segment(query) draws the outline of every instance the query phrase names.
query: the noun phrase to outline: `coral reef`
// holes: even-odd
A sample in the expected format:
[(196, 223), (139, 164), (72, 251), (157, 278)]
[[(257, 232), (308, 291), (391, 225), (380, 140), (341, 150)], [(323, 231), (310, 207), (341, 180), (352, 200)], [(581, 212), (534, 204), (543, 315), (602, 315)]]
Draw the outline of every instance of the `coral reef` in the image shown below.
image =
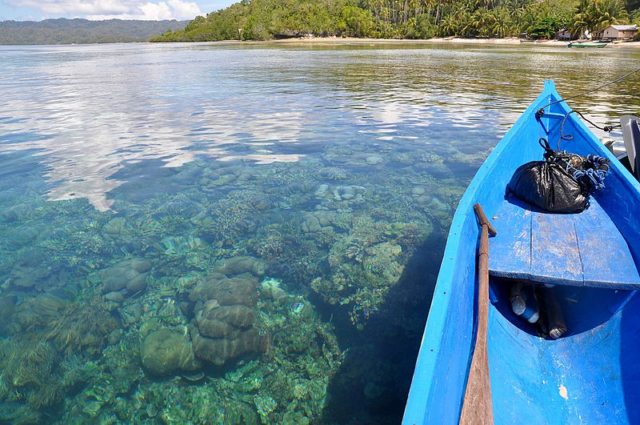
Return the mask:
[[(331, 378), (338, 370), (344, 357), (330, 324), (323, 323), (307, 298), (286, 292), (284, 284), (273, 278), (264, 278), (252, 298), (257, 314), (253, 323), (254, 331), (269, 336), (263, 343), (263, 355), (237, 361), (234, 367), (225, 369), (226, 373), (207, 375), (173, 369), (163, 380), (148, 380), (140, 373), (139, 358), (145, 364), (148, 338), (157, 339), (158, 345), (165, 346), (164, 341), (178, 338), (185, 343), (179, 327), (170, 328), (163, 325), (164, 319), (157, 315), (164, 307), (151, 307), (143, 316), (150, 315), (137, 331), (131, 330), (116, 345), (108, 346), (95, 366), (91, 376), (84, 384), (85, 390), (65, 401), (64, 414), (60, 423), (106, 421), (115, 419), (125, 422), (159, 421), (169, 423), (312, 423), (320, 418), (328, 399), (327, 390)], [(207, 277), (196, 284), (193, 292), (203, 297), (210, 293)], [(145, 304), (154, 302), (152, 295), (145, 295)], [(216, 280), (234, 281), (238, 276), (223, 279), (217, 274)], [(232, 291), (224, 291), (230, 299), (236, 299)], [(137, 334), (143, 339), (138, 353)]]
[(151, 332), (143, 339), (141, 350), (141, 358), (142, 364), (147, 371), (154, 375), (166, 375), (171, 374), (177, 371), (185, 371), (190, 372), (198, 369), (202, 366), (195, 358), (192, 346), (188, 336), (167, 328), (162, 328)]
[[(389, 224), (379, 221), (375, 221), (366, 216), (357, 216), (352, 219), (350, 232), (336, 241), (331, 247), (328, 257), (331, 273), (330, 278), (317, 278), (312, 281), (310, 287), (329, 303), (349, 306), (351, 321), (357, 325), (377, 311), (385, 301), (387, 293), (399, 280), (411, 253), (412, 242), (430, 232), (428, 225), (408, 224)], [(409, 247), (409, 252), (403, 251), (403, 245)]]
[[(194, 312), (194, 319), (190, 328), (194, 349), (197, 357), (219, 366), (246, 353), (256, 352), (259, 348), (260, 338), (257, 331), (253, 327), (255, 319), (255, 305), (258, 297), (257, 286), (258, 281), (256, 277), (248, 274), (241, 275), (231, 278), (219, 273), (214, 273), (197, 285), (189, 296), (190, 300), (197, 303)], [(255, 259), (248, 257), (240, 257), (224, 261), (216, 270), (223, 270), (233, 274), (247, 270), (264, 273), (264, 266)]]
[(145, 260), (139, 259), (132, 259), (119, 262), (101, 272), (102, 280), (102, 291), (105, 295), (105, 298), (112, 301), (120, 302), (126, 297), (134, 295), (139, 293), (145, 289), (147, 284), (147, 273), (151, 267), (151, 263)]
[(213, 272), (229, 276), (242, 274), (245, 273), (251, 273), (258, 277), (264, 275), (267, 266), (265, 262), (257, 258), (246, 256), (240, 256), (227, 259), (221, 261), (214, 267)]
[(51, 275), (51, 270), (46, 265), (46, 255), (45, 250), (28, 248), (20, 251), (14, 259), (11, 270), (9, 275), (2, 284), (2, 288), (14, 288), (24, 290), (28, 290), (33, 288), (40, 289), (44, 287)]
[[(356, 398), (366, 404), (382, 403), (396, 380), (393, 368), (373, 367), (380, 358), (378, 353), (367, 358), (363, 341), (420, 334), (424, 321), (399, 313), (409, 304), (424, 313), (423, 284), (434, 281), (443, 248), (429, 239), (446, 231), (469, 177), (454, 176), (455, 167), (476, 167), (482, 156), (448, 147), (433, 147), (384, 139), (386, 143), (330, 142), (296, 162), (255, 164), (249, 161), (212, 161), (200, 158), (176, 168), (150, 163), (125, 164), (116, 177), (124, 183), (108, 195), (114, 211), (99, 212), (81, 198), (45, 203), (41, 187), (10, 196), (0, 195), (0, 344), (0, 423), (321, 423), (332, 422), (330, 387), (352, 380), (362, 387)], [(358, 353), (363, 366), (341, 370), (349, 353)], [(411, 274), (411, 266), (427, 258), (432, 267), (425, 273)], [(250, 146), (251, 153), (261, 152), (262, 146)], [(372, 371), (384, 375), (365, 380)], [(340, 345), (333, 326), (340, 327)], [(414, 283), (410, 291), (405, 287), (407, 279)]]
[(0, 342), (0, 368), (4, 371), (0, 380), (0, 400), (3, 404), (7, 403), (13, 407), (7, 410), (0, 408), (0, 421), (23, 424), (42, 423), (45, 419), (47, 410), (59, 405), (70, 391), (76, 388), (88, 379), (91, 366), (80, 362), (63, 359), (52, 344), (45, 341), (35, 342), (24, 338), (22, 342), (7, 340)]
[(57, 317), (49, 322), (47, 329), (46, 339), (54, 342), (59, 350), (64, 352), (68, 355), (82, 353), (91, 356), (99, 354), (106, 344), (111, 333), (118, 328), (118, 324), (105, 305), (97, 296), (87, 299), (81, 298), (69, 304)]

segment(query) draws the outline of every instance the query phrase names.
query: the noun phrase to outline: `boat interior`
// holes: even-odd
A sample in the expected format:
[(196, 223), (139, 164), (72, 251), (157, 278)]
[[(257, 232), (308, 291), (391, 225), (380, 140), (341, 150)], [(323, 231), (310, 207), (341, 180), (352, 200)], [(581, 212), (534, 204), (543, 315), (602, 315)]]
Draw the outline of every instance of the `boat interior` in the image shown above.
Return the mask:
[[(489, 307), (487, 329), (487, 344), (494, 423), (575, 424), (640, 424), (640, 276), (637, 269), (640, 264), (640, 185), (634, 177), (576, 116), (556, 91), (553, 82), (547, 81), (543, 92), (529, 107), (497, 146), (480, 169), (461, 200), (452, 224), (412, 384), (404, 420), (406, 424), (457, 423), (460, 418), (478, 327), (478, 287), (477, 258), (481, 230), (472, 206), (479, 202), (497, 233), (489, 242)], [(520, 201), (506, 193), (507, 186), (518, 167), (530, 161), (542, 161), (544, 152), (537, 141), (544, 137), (552, 147), (584, 156), (593, 154), (611, 159), (604, 189), (593, 193), (585, 210), (576, 214), (547, 213)]]
[[(609, 213), (616, 206), (608, 199), (599, 201), (597, 196), (591, 196), (588, 209), (578, 214), (558, 214), (541, 211), (511, 196), (506, 196), (491, 219), (499, 234), (491, 239), (489, 260), (491, 309), (489, 315), (488, 342), (495, 423), (517, 423), (525, 419), (533, 423), (640, 423), (640, 301), (635, 290), (640, 288), (640, 275), (630, 246)], [(513, 312), (514, 285), (525, 288), (538, 310), (537, 323), (533, 324)], [(550, 334), (559, 314), (563, 334), (554, 339)]]
[[(607, 176), (605, 189), (591, 195), (587, 209), (578, 214), (559, 214), (542, 211), (507, 194), (492, 208), (490, 219), (499, 234), (490, 240), (489, 266), (491, 303), (488, 328), (488, 347), (495, 423), (518, 423), (524, 420), (531, 423), (640, 423), (640, 300), (636, 290), (640, 288), (640, 247), (637, 205), (629, 179), (622, 176), (618, 163)], [(566, 120), (567, 110), (557, 104), (545, 111), (537, 126), (550, 141), (562, 142), (561, 148), (583, 155), (591, 153), (604, 155), (596, 138), (577, 121)], [(537, 302), (538, 322), (534, 324), (514, 312), (514, 293), (522, 289)], [(535, 147), (531, 140), (524, 149), (523, 162), (542, 157), (542, 153), (531, 152)], [(559, 321), (560, 332), (551, 331)], [(562, 140), (563, 133), (573, 135)]]

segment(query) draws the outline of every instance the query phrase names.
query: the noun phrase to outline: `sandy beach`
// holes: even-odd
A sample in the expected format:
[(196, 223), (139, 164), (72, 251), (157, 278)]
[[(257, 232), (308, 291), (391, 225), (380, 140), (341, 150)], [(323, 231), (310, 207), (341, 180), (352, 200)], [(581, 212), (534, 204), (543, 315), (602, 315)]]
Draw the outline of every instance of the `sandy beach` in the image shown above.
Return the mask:
[[(384, 39), (362, 38), (319, 37), (303, 37), (278, 40), (265, 41), (268, 43), (285, 44), (314, 44), (333, 45), (368, 44), (452, 44), (460, 45), (462, 44), (485, 45), (520, 45), (548, 47), (567, 47), (568, 41), (549, 40), (539, 41), (523, 41), (517, 38), (472, 39), (466, 38), (437, 38), (422, 40), (424, 39)], [(640, 42), (615, 42), (610, 44), (605, 48), (628, 49), (636, 49), (640, 48)], [(261, 41), (244, 42), (245, 43), (266, 43)]]

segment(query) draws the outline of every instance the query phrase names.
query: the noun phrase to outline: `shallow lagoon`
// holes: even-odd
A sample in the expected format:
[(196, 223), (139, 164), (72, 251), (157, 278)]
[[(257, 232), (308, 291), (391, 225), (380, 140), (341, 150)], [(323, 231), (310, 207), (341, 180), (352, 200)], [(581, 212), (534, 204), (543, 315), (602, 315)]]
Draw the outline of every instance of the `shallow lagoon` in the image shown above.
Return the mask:
[[(400, 45), (338, 46), (227, 45), (140, 45), (125, 45), (0, 48), (0, 364), (0, 422), (25, 423), (396, 423), (400, 420), (450, 221), (460, 195), (490, 150), (542, 88), (543, 79), (554, 78), (562, 95), (569, 96), (626, 72), (638, 62), (639, 53), (619, 51), (575, 52), (565, 48)], [(638, 113), (640, 78), (570, 102), (601, 125), (627, 113)]]

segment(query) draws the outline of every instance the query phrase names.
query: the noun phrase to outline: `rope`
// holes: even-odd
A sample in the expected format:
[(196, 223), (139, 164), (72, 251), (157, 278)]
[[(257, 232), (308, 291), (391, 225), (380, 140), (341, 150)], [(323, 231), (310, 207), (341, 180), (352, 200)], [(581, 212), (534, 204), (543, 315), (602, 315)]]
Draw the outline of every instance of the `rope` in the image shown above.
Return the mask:
[(599, 90), (617, 83), (627, 78), (636, 73), (640, 72), (640, 66), (630, 72), (614, 80), (596, 87), (580, 93), (569, 97), (560, 99), (552, 102), (541, 108), (542, 113), (544, 113), (544, 109), (554, 104), (573, 99), (587, 95), (595, 92)]
[[(630, 72), (619, 77), (614, 80), (601, 85), (578, 94), (551, 102), (539, 109), (536, 114), (539, 119), (544, 115), (546, 108), (558, 103), (584, 96), (595, 92), (609, 86), (613, 85), (622, 81), (636, 73), (640, 72), (640, 66)], [(598, 129), (606, 132), (610, 132), (616, 128), (621, 128), (620, 124), (605, 125), (604, 127), (600, 127), (587, 118), (580, 112), (573, 110), (567, 114), (566, 114), (561, 124), (560, 133), (560, 138), (557, 143), (558, 151), (561, 140), (572, 140), (573, 136), (569, 135), (565, 136), (563, 132), (564, 124), (571, 113), (577, 113), (582, 119)]]
[(596, 190), (601, 190), (605, 188), (604, 181), (608, 171), (608, 161), (604, 158), (591, 154), (587, 156), (584, 166), (590, 167), (581, 170), (573, 168), (568, 163), (567, 167), (567, 171), (573, 171), (573, 175), (574, 179), (579, 180), (585, 176), (589, 178)]
[(621, 124), (613, 124), (602, 127), (599, 126), (584, 116), (580, 111), (572, 110), (566, 114), (561, 123), (560, 128), (560, 136), (557, 142), (556, 146), (557, 150), (560, 150), (560, 142), (573, 140), (573, 135), (564, 135), (564, 126), (566, 121), (571, 114), (574, 113), (578, 114), (582, 119), (590, 124), (594, 127), (598, 129), (606, 132), (610, 132), (617, 128), (621, 128)]
[(559, 165), (572, 175), (575, 180), (579, 181), (585, 177), (589, 179), (594, 189), (599, 191), (605, 188), (604, 181), (609, 170), (609, 159), (592, 154), (590, 154), (585, 157), (559, 150), (555, 151), (551, 149), (547, 140), (543, 138), (539, 138), (539, 143), (545, 150), (544, 156), (547, 161)]

